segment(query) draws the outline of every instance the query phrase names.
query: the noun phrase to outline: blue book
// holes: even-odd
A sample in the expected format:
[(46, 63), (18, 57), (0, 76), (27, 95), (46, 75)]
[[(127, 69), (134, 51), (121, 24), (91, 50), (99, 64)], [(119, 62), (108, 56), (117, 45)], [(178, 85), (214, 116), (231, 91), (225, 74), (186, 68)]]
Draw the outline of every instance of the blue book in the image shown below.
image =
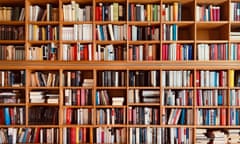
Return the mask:
[(206, 110), (206, 112), (204, 116), (205, 118), (205, 125), (209, 125), (209, 119), (210, 115), (209, 114), (209, 110)]
[(218, 96), (218, 105), (223, 105), (223, 99), (222, 92), (221, 91), (217, 92), (219, 93)]
[(193, 60), (193, 54), (192, 49), (192, 45), (188, 45), (188, 60)]
[(5, 123), (6, 125), (10, 125), (11, 123), (11, 119), (9, 111), (9, 107), (5, 107), (4, 110)]
[(236, 120), (235, 118), (236, 122), (235, 120), (236, 125), (239, 125), (239, 110), (236, 110)]
[(105, 40), (103, 29), (103, 26), (102, 25), (98, 26), (100, 27), (100, 31), (101, 39), (99, 40)]
[(177, 34), (178, 36), (177, 30), (177, 26), (178, 25), (174, 24), (171, 26), (173, 27), (173, 31), (171, 32), (173, 32), (173, 36), (172, 40), (177, 40)]
[(183, 125), (184, 125), (185, 121), (185, 119), (186, 109), (182, 109), (180, 120), (180, 124)]
[(28, 142), (27, 141), (27, 137), (29, 129), (27, 127), (24, 132), (24, 135), (22, 141), (24, 143)]

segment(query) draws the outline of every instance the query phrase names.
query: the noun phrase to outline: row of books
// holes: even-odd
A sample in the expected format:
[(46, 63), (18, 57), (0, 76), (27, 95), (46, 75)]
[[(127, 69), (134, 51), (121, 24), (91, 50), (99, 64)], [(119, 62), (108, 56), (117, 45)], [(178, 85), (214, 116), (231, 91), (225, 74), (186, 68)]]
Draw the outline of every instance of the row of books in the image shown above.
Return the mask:
[[(153, 26), (155, 25), (149, 26), (143, 26), (129, 25), (128, 28), (128, 40), (134, 41), (141, 40), (160, 40), (160, 30), (159, 26)], [(126, 34), (125, 31), (123, 31), (124, 33), (122, 34)]]
[(23, 7), (16, 6), (12, 7), (6, 6), (1, 6), (0, 9), (0, 21), (23, 21), (25, 18), (25, 8)]
[(0, 92), (0, 103), (9, 104), (13, 103), (13, 104), (25, 102), (25, 95), (24, 91), (18, 90), (4, 90)]
[(239, 119), (240, 117), (240, 109), (235, 108), (231, 108), (230, 111), (230, 118), (229, 122), (230, 120), (230, 125), (240, 125)]
[(10, 70), (6, 71), (8, 70), (4, 71), (6, 70), (1, 70), (0, 73), (0, 86), (3, 87), (9, 87), (7, 86), (17, 87), (24, 86), (25, 84), (25, 71), (23, 70)]
[(176, 124), (185, 125), (189, 125), (193, 124), (192, 118), (189, 118), (193, 115), (193, 111), (192, 109), (188, 109), (174, 108), (170, 108), (172, 109), (168, 109), (164, 110), (166, 114), (166, 119), (167, 117), (166, 122), (168, 122), (164, 124), (173, 125), (178, 125)]
[(63, 44), (62, 49), (62, 60), (67, 61), (79, 61), (86, 60), (91, 61), (93, 58), (92, 44), (82, 44), (78, 43), (76, 44)]
[(104, 109), (103, 108), (99, 109), (96, 109), (96, 124), (108, 124), (106, 125), (113, 124), (126, 124), (126, 113), (125, 109), (121, 108), (108, 108)]
[(135, 89), (129, 89), (128, 92), (128, 103), (159, 103), (160, 101), (160, 91), (158, 90), (147, 90), (143, 89), (145, 90)]
[(31, 77), (30, 86), (35, 87), (54, 87), (59, 85), (59, 74), (56, 72), (49, 72), (39, 71), (35, 71), (30, 73)]
[(105, 3), (99, 2), (101, 3), (97, 3), (95, 9), (95, 20), (98, 21), (121, 21), (126, 20), (126, 5), (116, 2), (110, 3)]
[(25, 124), (25, 108), (23, 107), (17, 107), (13, 106), (15, 107), (1, 107), (0, 110), (1, 117), (0, 120), (0, 125), (21, 125)]
[(53, 4), (49, 3), (48, 2), (45, 6), (35, 5), (30, 5), (29, 10), (29, 20), (32, 21), (55, 21), (59, 20), (59, 11), (58, 7), (53, 7)]
[(0, 132), (0, 143), (39, 143), (59, 143), (59, 129), (57, 128), (8, 128), (4, 129), (1, 129)]
[(97, 31), (96, 36), (96, 40), (126, 40), (127, 36), (126, 37), (127, 31), (127, 26), (126, 24), (122, 25), (108, 24), (106, 25), (97, 25), (96, 28)]
[(92, 103), (92, 90), (90, 89), (64, 89), (64, 105), (69, 106), (82, 106), (91, 105)]
[(159, 116), (159, 112), (160, 112), (158, 108), (154, 107), (135, 107), (129, 106), (128, 109), (128, 123), (131, 124), (141, 124), (143, 125), (158, 124), (160, 123)]
[(25, 30), (24, 26), (20, 26), (4, 25), (0, 25), (0, 40), (24, 40), (25, 38)]
[(64, 127), (63, 130), (63, 134), (62, 138), (63, 138), (62, 142), (63, 144), (67, 144), (84, 143), (89, 143), (90, 141), (90, 129), (85, 127)]
[(197, 113), (197, 125), (226, 125), (227, 123), (227, 110), (224, 108), (215, 109), (211, 108), (212, 109), (198, 109), (196, 115)]
[(193, 60), (193, 46), (190, 44), (184, 44), (173, 43), (169, 44), (162, 44), (162, 60), (168, 60), (172, 61), (181, 60)]
[(171, 128), (167, 129), (163, 128), (143, 127), (145, 128), (130, 128), (129, 133), (129, 142), (130, 144), (147, 143), (160, 143), (158, 144), (167, 143), (172, 143), (170, 144), (178, 143), (176, 144), (185, 143), (193, 143), (193, 137), (192, 139), (193, 130), (190, 128)]
[(162, 4), (162, 8), (161, 12), (162, 14), (161, 16), (163, 21), (181, 21), (182, 17), (182, 4), (179, 2), (174, 2), (171, 4)]
[(95, 60), (102, 61), (110, 61), (117, 60), (115, 61), (120, 60), (126, 60), (127, 58), (127, 49), (125, 45), (115, 45), (111, 44), (103, 45), (97, 44), (97, 47)]
[(167, 71), (165, 70), (161, 72), (161, 86), (166, 87), (192, 87), (193, 85), (193, 72), (190, 70), (173, 71)]
[(102, 127), (96, 127), (98, 128), (94, 129), (94, 135), (97, 137), (94, 137), (94, 142), (99, 143), (127, 143), (127, 132), (126, 128), (118, 128)]
[(178, 25), (176, 24), (163, 24), (162, 31), (163, 36), (162, 34), (162, 40), (169, 40), (174, 41), (178, 40)]
[(130, 71), (129, 74), (129, 86), (150, 86), (155, 87), (160, 85), (160, 72), (156, 70), (152, 70), (150, 71)]
[(41, 91), (30, 91), (29, 97), (30, 101), (30, 103), (45, 103), (58, 104), (59, 102), (59, 94), (57, 93), (52, 93)]
[(160, 13), (161, 15), (160, 9), (160, 5), (158, 4), (136, 4), (132, 3), (128, 5), (128, 20), (131, 21), (160, 21)]
[(25, 60), (25, 49), (24, 45), (0, 45), (0, 60)]
[(238, 89), (234, 90), (230, 90), (230, 105), (233, 106), (240, 106), (240, 90), (236, 90)]
[(240, 14), (238, 12), (240, 9), (240, 3), (238, 2), (231, 2), (230, 7), (230, 20), (233, 21), (239, 21), (240, 19)]
[(59, 48), (58, 50), (58, 45), (57, 45), (53, 43), (48, 43), (50, 44), (47, 44), (39, 46), (33, 46), (29, 47), (28, 54), (28, 60), (52, 60), (50, 61), (58, 60), (58, 54)]
[(63, 20), (67, 22), (70, 21), (90, 21), (94, 19), (92, 19), (93, 17), (93, 7), (91, 5), (79, 3), (74, 0), (69, 3), (63, 3), (62, 10), (63, 8)]
[(198, 60), (207, 60), (205, 61), (214, 60), (228, 60), (228, 56), (229, 52), (228, 48), (228, 44), (198, 44), (197, 46), (197, 50)]
[(68, 125), (69, 124), (76, 124), (81, 125), (92, 124), (93, 122), (93, 109), (76, 108), (65, 108), (63, 112), (63, 123)]
[(221, 6), (217, 5), (213, 5), (211, 4), (209, 5), (197, 5), (196, 8), (196, 21), (220, 21), (221, 19)]
[(222, 87), (227, 86), (228, 83), (227, 78), (227, 71), (221, 70), (220, 71), (214, 70), (199, 70), (201, 71), (196, 71), (196, 86), (205, 87)]
[(93, 29), (92, 24), (75, 24), (71, 26), (63, 26), (62, 29), (62, 40), (91, 40), (93, 39), (92, 34), (93, 36)]
[(59, 110), (58, 106), (54, 107), (56, 106), (33, 106), (29, 108), (28, 113), (29, 113), (28, 117), (28, 121), (29, 125), (58, 125), (59, 121)]
[(123, 105), (124, 101), (124, 97), (123, 97), (119, 95), (116, 97), (115, 97), (110, 94), (109, 94), (107, 90), (97, 90), (96, 93), (96, 105)]
[(64, 71), (63, 74), (63, 85), (66, 86), (70, 87), (71, 86), (82, 86), (83, 82), (83, 73), (84, 71), (77, 70), (75, 71)]
[(196, 97), (196, 101), (198, 106), (218, 106), (227, 105), (227, 91), (225, 90), (220, 90), (214, 89), (216, 90), (197, 90)]
[(162, 96), (162, 103), (163, 105), (172, 106), (192, 106), (193, 104), (193, 99), (194, 95), (193, 90), (174, 90), (168, 89), (170, 90), (165, 90), (164, 92), (164, 96)]
[[(240, 60), (240, 44), (238, 43), (233, 43), (232, 45), (231, 43), (230, 50), (230, 55), (229, 59), (232, 60)], [(239, 39), (240, 38), (239, 36), (239, 38), (236, 39)], [(239, 35), (240, 36), (240, 32)]]
[(160, 58), (159, 54), (160, 54), (159, 50), (159, 45), (157, 44), (143, 44), (141, 45), (129, 45), (128, 52), (128, 60), (133, 61), (142, 61), (147, 60), (145, 61), (159, 60)]
[[(42, 40), (59, 40), (59, 28), (58, 26), (48, 25), (41, 26), (34, 24), (30, 24), (29, 27), (29, 40), (35, 40), (33, 41)], [(64, 30), (63, 28), (63, 32), (64, 34)]]
[(126, 73), (123, 71), (110, 70), (108, 71), (98, 71), (97, 75), (98, 79), (97, 84), (99, 86), (112, 86), (116, 87), (121, 86), (126, 86)]
[(110, 105), (111, 103), (111, 95), (110, 97), (107, 91), (108, 90), (99, 90), (97, 91), (96, 92), (96, 105)]

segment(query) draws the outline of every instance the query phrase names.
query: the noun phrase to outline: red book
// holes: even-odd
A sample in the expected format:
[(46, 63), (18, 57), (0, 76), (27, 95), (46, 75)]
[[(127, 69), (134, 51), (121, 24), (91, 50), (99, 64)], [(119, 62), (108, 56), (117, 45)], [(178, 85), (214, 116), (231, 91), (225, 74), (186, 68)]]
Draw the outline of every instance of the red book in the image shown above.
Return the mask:
[(80, 106), (81, 104), (81, 90), (79, 89), (77, 89), (76, 96), (77, 101), (77, 105)]
[(71, 124), (72, 108), (71, 110), (71, 108), (67, 108), (66, 113), (66, 124)]
[(36, 132), (34, 133), (35, 135), (34, 143), (39, 143), (40, 142), (39, 139), (40, 132), (40, 128), (38, 128), (40, 127), (36, 128)]
[(102, 3), (99, 3), (99, 20), (102, 21), (103, 20), (103, 16), (101, 15), (103, 15), (102, 11), (103, 7), (102, 8)]
[(167, 44), (162, 44), (162, 60), (166, 60), (166, 46), (165, 45)]
[(86, 102), (85, 97), (86, 99), (85, 93), (85, 89), (81, 89), (81, 105), (84, 106), (85, 104), (85, 100)]
[(131, 26), (128, 26), (128, 34), (127, 32), (128, 36), (128, 40), (131, 40), (131, 36), (132, 35), (131, 31), (132, 33)]
[(70, 60), (77, 60), (77, 45), (73, 45), (75, 46), (72, 46), (72, 59)]
[(5, 122), (4, 115), (3, 108), (0, 108), (0, 116), (1, 114), (0, 121), (0, 125), (3, 125)]
[(169, 60), (169, 44), (165, 44), (165, 60)]
[(222, 125), (226, 125), (226, 115), (227, 117), (226, 113), (226, 109), (222, 108), (220, 110), (220, 124)]
[(95, 9), (95, 20), (98, 21), (100, 20), (100, 6), (96, 6)]
[(82, 128), (82, 140), (85, 144), (87, 141), (87, 128), (85, 127), (86, 128)]
[(129, 46), (128, 52), (129, 56), (128, 54), (128, 60), (131, 61), (133, 60), (133, 50), (132, 46)]
[(237, 60), (240, 60), (240, 44), (237, 44)]
[(76, 144), (76, 128), (75, 127), (71, 127), (70, 136), (71, 136), (70, 140), (71, 138), (71, 144)]
[(219, 86), (224, 86), (223, 82), (224, 80), (224, 71), (220, 71), (219, 74)]
[(135, 6), (134, 4), (131, 4), (131, 21), (134, 21), (136, 19), (135, 14), (135, 9), (136, 11)]
[(84, 45), (84, 49), (83, 52), (84, 56), (84, 60), (88, 60), (88, 45)]
[(182, 140), (184, 135), (185, 134), (181, 133), (181, 128), (178, 128), (178, 133), (177, 131), (178, 135), (178, 143), (181, 144), (181, 138)]
[(214, 46), (214, 58), (212, 59), (217, 60), (218, 60), (218, 45), (217, 44), (213, 44)]
[(12, 125), (15, 125), (15, 119), (14, 112), (14, 108), (12, 107), (10, 107), (9, 110), (11, 122)]
[(196, 71), (196, 86), (199, 87), (200, 85), (200, 71)]

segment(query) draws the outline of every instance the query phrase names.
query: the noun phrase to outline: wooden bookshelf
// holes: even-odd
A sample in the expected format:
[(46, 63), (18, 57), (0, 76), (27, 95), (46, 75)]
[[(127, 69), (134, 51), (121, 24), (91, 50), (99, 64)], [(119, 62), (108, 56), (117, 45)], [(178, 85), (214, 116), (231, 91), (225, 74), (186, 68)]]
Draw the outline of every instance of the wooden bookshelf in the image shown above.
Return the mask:
[[(196, 143), (202, 139), (214, 142), (225, 141), (236, 133), (239, 135), (240, 91), (240, 71), (239, 67), (240, 53), (240, 0), (153, 0), (149, 1), (139, 0), (49, 0), (1, 0), (0, 5), (0, 125), (0, 143), (27, 143), (125, 143), (129, 144), (140, 143)], [(206, 133), (220, 136), (220, 140), (205, 135)], [(227, 142), (234, 143), (234, 139)]]

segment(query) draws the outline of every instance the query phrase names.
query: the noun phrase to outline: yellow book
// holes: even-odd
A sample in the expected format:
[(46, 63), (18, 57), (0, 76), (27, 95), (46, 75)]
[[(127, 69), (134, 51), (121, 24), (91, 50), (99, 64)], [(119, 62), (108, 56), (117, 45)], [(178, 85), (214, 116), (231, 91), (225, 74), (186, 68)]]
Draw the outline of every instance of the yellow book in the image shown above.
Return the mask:
[(151, 21), (152, 13), (152, 5), (151, 4), (147, 4), (147, 21)]
[(176, 21), (178, 20), (178, 2), (174, 2), (173, 5), (173, 20)]
[(113, 2), (113, 19), (114, 21), (118, 21), (119, 11), (118, 9), (119, 5), (119, 4), (115, 2), (114, 4)]
[(230, 87), (234, 87), (234, 70), (229, 70), (229, 85)]
[(76, 143), (79, 143), (79, 129), (80, 128), (76, 127)]

